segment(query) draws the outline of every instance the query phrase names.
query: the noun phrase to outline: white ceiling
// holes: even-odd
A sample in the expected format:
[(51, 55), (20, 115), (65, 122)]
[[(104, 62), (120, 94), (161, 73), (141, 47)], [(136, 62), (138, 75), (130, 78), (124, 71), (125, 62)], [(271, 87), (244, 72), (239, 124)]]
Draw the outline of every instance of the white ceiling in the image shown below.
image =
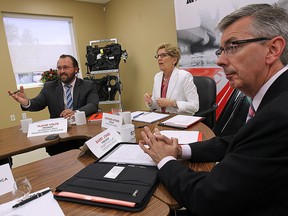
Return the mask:
[(109, 2), (111, 0), (75, 0), (78, 1), (89, 2), (101, 4), (105, 4)]

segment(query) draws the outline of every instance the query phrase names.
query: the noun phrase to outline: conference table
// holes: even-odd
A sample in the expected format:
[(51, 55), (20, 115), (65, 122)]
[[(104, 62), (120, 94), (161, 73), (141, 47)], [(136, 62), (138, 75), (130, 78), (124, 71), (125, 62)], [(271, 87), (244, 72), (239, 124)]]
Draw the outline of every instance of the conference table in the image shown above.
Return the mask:
[[(13, 174), (16, 178), (25, 175), (37, 186), (33, 187), (36, 191), (48, 186), (54, 188), (71, 177), (87, 165), (95, 161), (94, 157), (88, 154), (85, 154), (78, 158), (77, 158), (81, 150), (74, 150), (70, 151), (18, 167), (13, 169)], [(51, 145), (56, 145), (60, 143), (75, 139), (89, 139), (107, 129), (101, 127), (101, 121), (96, 121), (94, 122), (87, 122), (87, 124), (79, 126), (71, 125), (68, 128), (67, 133), (61, 133), (55, 140), (45, 140), (46, 136), (43, 136), (27, 138), (27, 135), (22, 133), (19, 126), (9, 128), (0, 130), (0, 159), (26, 152)], [(177, 209), (180, 207), (176, 200), (174, 199), (162, 184), (159, 184), (154, 194), (145, 211), (153, 211), (153, 209), (163, 208), (163, 212), (165, 212), (165, 205), (169, 206), (168, 209)], [(132, 121), (135, 126), (136, 141), (138, 142), (141, 138), (141, 132), (144, 126), (148, 127), (153, 131), (156, 127), (160, 130), (176, 130), (174, 128), (163, 126), (159, 126), (157, 122), (150, 124)], [(212, 130), (204, 124), (199, 122), (186, 129), (189, 130), (202, 132), (202, 137), (204, 141), (215, 136)], [(214, 163), (188, 163), (186, 160), (185, 164), (195, 171), (210, 171), (214, 165)], [(81, 205), (73, 203), (76, 209), (72, 211), (71, 215), (77, 215), (76, 213), (79, 209), (86, 208)], [(72, 205), (67, 202), (59, 202), (61, 207), (65, 211), (66, 205)], [(80, 214), (83, 215), (90, 215), (91, 209), (87, 208), (87, 214)], [(43, 177), (43, 181), (38, 180), (47, 173), (47, 178)], [(99, 211), (106, 211), (106, 208), (99, 208)], [(109, 209), (108, 211), (113, 215), (113, 210)], [(133, 215), (133, 213), (125, 213), (125, 215)], [(61, 173), (55, 177), (54, 173)], [(140, 216), (143, 213), (138, 212)], [(142, 215), (147, 215), (146, 213)], [(160, 120), (164, 121), (165, 119)]]
[[(79, 126), (74, 125), (70, 125), (68, 128), (67, 133), (62, 133), (56, 138), (52, 140), (44, 140), (48, 136), (27, 137), (27, 134), (23, 133), (20, 125), (3, 129), (0, 129), (0, 159), (9, 157), (28, 152), (34, 150), (52, 145), (56, 145), (70, 140), (77, 139), (89, 139), (107, 129), (101, 127), (101, 121), (96, 121), (94, 122), (87, 122), (87, 124)], [(142, 138), (140, 134), (143, 129), (143, 126), (147, 125), (152, 131), (156, 126), (160, 130), (168, 130), (175, 129), (163, 126), (158, 125), (159, 121), (155, 123), (149, 124), (133, 121), (136, 129), (136, 141)], [(199, 122), (194, 125), (190, 126), (188, 130), (200, 131), (203, 135), (203, 140), (205, 140), (215, 136), (212, 130), (204, 124)], [(166, 119), (162, 119), (161, 121)]]
[[(75, 149), (47, 158), (40, 160), (12, 169), (14, 179), (26, 176), (28, 178), (32, 186), (32, 193), (48, 187), (54, 189), (65, 181), (70, 178), (89, 164), (94, 162), (95, 160), (88, 155), (83, 155), (79, 158), (77, 158), (81, 150)], [(130, 216), (138, 215), (142, 216), (151, 215), (168, 216), (170, 211), (169, 206), (155, 196), (152, 196), (147, 206), (142, 211), (136, 212), (129, 212), (110, 208), (106, 208), (63, 201), (57, 201), (63, 212), (67, 216), (75, 216), (82, 215), (80, 216), (109, 215), (117, 215)], [(12, 193), (8, 193), (0, 197), (0, 204), (8, 201), (12, 199)]]

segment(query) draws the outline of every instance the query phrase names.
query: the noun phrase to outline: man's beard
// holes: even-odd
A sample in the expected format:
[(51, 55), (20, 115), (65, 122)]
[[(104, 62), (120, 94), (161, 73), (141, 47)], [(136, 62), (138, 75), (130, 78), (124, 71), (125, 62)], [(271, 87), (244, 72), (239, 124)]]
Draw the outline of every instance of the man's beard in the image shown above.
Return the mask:
[(63, 83), (67, 84), (71, 83), (74, 79), (75, 78), (75, 74), (71, 74), (70, 77), (68, 74), (64, 73), (61, 75), (60, 74), (60, 78)]

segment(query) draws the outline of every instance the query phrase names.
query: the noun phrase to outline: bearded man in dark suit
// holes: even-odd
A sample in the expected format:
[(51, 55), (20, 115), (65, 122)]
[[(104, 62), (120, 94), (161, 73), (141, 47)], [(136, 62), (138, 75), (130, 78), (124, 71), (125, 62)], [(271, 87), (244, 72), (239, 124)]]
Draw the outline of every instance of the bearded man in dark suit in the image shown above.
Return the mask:
[[(16, 101), (20, 103), (23, 111), (39, 111), (48, 107), (50, 118), (60, 118), (58, 117), (70, 118), (77, 110), (81, 111), (85, 111), (86, 117), (98, 111), (99, 99), (96, 86), (92, 81), (79, 79), (75, 76), (79, 71), (79, 66), (77, 60), (73, 56), (62, 54), (57, 62), (57, 67), (59, 79), (52, 81), (46, 82), (38, 95), (30, 100), (26, 95), (23, 86), (20, 87), (20, 91), (16, 93), (9, 91), (8, 92)], [(85, 142), (80, 140), (72, 142), (72, 141), (68, 143), (46, 147), (47, 152), (52, 155), (71, 149), (78, 148)], [(71, 107), (68, 106), (66, 85), (69, 84), (73, 102)]]

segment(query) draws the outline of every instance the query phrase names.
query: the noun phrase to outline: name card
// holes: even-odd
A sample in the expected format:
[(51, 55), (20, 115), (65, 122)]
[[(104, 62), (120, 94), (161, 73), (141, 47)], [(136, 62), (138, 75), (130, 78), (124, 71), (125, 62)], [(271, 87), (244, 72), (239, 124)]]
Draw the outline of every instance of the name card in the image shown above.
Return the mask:
[(28, 133), (27, 137), (32, 137), (46, 135), (55, 134), (66, 133), (68, 124), (67, 123), (67, 119), (61, 118), (54, 118), (56, 119), (51, 119), (37, 122), (30, 124), (29, 125)]
[(102, 156), (112, 148), (118, 143), (121, 142), (121, 137), (117, 132), (114, 127), (109, 127), (108, 129), (102, 132), (89, 140), (85, 142), (78, 157), (79, 157), (85, 153), (88, 149), (98, 158), (99, 158)]
[(116, 115), (107, 113), (103, 113), (102, 121), (101, 126), (102, 127), (106, 128), (113, 127), (119, 132), (120, 126), (122, 125), (123, 117), (119, 115)]
[(14, 180), (14, 178), (12, 172), (8, 163), (7, 164), (1, 165), (0, 168), (0, 195), (2, 195), (9, 192), (13, 190)]

